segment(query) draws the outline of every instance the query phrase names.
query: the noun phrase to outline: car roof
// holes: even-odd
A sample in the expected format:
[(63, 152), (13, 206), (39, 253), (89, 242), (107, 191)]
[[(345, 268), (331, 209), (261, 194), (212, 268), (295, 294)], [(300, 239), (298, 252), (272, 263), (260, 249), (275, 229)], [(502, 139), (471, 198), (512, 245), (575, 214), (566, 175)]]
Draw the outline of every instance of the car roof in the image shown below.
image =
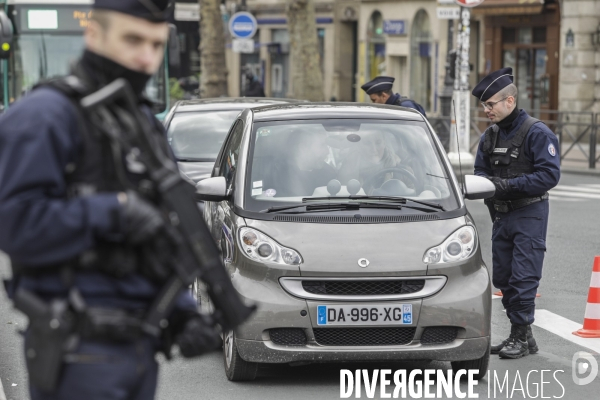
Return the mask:
[(174, 112), (212, 111), (243, 110), (247, 108), (251, 108), (269, 105), (297, 103), (306, 102), (302, 100), (279, 98), (255, 97), (222, 97), (218, 98), (211, 98), (187, 100), (178, 101), (174, 106)]
[(294, 120), (297, 119), (333, 119), (337, 118), (346, 119), (396, 119), (403, 120), (424, 121), (424, 117), (417, 111), (410, 108), (387, 105), (360, 103), (328, 102), (326, 103), (312, 103), (278, 104), (254, 108), (253, 107), (254, 121)]

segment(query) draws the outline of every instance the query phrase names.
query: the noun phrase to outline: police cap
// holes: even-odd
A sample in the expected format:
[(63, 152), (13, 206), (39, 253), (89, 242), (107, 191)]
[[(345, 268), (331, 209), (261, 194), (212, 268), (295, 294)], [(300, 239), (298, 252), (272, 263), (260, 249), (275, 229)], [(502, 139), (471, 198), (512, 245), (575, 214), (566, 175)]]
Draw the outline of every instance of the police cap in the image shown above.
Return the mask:
[(369, 95), (375, 93), (391, 90), (393, 83), (396, 79), (393, 77), (383, 76), (379, 76), (369, 82), (368, 82), (361, 86), (361, 89)]
[(145, 19), (152, 22), (165, 22), (167, 19), (168, 13), (170, 6), (170, 0), (95, 0), (93, 7), (93, 9), (116, 11), (136, 17)]
[(513, 75), (512, 68), (504, 68), (493, 72), (488, 75), (479, 82), (472, 91), (472, 95), (478, 98), (480, 101), (485, 102), (501, 90), (513, 83)]

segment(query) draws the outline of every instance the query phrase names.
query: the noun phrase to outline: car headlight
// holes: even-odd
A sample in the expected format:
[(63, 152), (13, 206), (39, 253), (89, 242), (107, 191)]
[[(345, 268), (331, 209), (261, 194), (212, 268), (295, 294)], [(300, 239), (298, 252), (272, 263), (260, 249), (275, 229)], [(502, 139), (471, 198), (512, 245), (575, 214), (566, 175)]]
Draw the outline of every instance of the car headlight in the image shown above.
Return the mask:
[(299, 265), (303, 262), (299, 253), (292, 249), (282, 246), (265, 234), (257, 230), (243, 226), (239, 231), (239, 238), (242, 251), (249, 259), (260, 261), (267, 261), (285, 265)]
[(477, 240), (476, 231), (472, 225), (466, 225), (457, 230), (453, 233), (441, 244), (431, 248), (426, 251), (423, 257), (423, 262), (427, 264), (437, 264), (460, 261), (471, 257), (475, 252), (477, 245)]

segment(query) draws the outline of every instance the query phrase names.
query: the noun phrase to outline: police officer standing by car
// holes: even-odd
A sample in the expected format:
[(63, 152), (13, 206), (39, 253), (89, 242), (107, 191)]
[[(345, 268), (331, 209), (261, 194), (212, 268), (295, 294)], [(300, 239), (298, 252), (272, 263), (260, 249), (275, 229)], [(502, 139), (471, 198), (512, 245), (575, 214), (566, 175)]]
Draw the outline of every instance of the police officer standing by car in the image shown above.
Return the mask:
[(423, 107), (415, 101), (402, 96), (398, 93), (394, 94), (392, 88), (395, 77), (379, 76), (361, 86), (361, 88), (369, 97), (373, 103), (382, 104), (393, 105), (412, 108), (418, 111), (426, 117), (426, 113)]
[[(8, 294), (18, 308), (29, 316), (29, 325), (25, 333), (25, 353), (32, 400), (53, 399), (152, 399), (155, 393), (158, 369), (154, 354), (160, 349), (168, 354), (172, 343), (178, 344), (182, 356), (193, 357), (216, 347), (219, 342), (217, 330), (209, 317), (198, 313), (195, 302), (186, 290), (181, 290), (167, 319), (161, 319), (162, 335), (152, 336), (144, 329), (143, 318), (156, 299), (166, 277), (159, 258), (149, 259), (147, 249), (164, 243), (166, 221), (154, 197), (149, 172), (137, 158), (140, 153), (135, 147), (116, 153), (98, 128), (102, 121), (90, 118), (78, 100), (122, 77), (135, 92), (139, 115), (146, 117), (153, 145), (169, 150), (162, 126), (154, 117), (142, 93), (151, 75), (157, 71), (162, 61), (169, 30), (166, 20), (167, 0), (96, 0), (85, 34), (86, 50), (72, 69), (72, 76), (43, 84), (10, 108), (0, 120), (0, 249), (10, 255), (14, 278), (6, 283)], [(124, 187), (118, 178), (117, 160), (121, 162), (131, 187)]]
[(499, 344), (492, 346), (491, 352), (503, 358), (516, 359), (539, 351), (530, 326), (534, 322), (535, 298), (541, 276), (546, 243), (546, 236), (549, 212), (548, 191), (557, 185), (560, 178), (560, 157), (558, 153), (558, 142), (554, 133), (543, 123), (517, 108), (518, 89), (513, 83), (512, 68), (505, 68), (487, 75), (471, 92), (481, 103), (487, 116), (494, 124), (482, 135), (475, 161), (475, 174), (490, 179), (496, 188), (496, 195), (487, 203), (493, 222), (492, 246), (493, 260), (493, 284), (503, 292), (502, 302), (511, 323), (511, 335)]

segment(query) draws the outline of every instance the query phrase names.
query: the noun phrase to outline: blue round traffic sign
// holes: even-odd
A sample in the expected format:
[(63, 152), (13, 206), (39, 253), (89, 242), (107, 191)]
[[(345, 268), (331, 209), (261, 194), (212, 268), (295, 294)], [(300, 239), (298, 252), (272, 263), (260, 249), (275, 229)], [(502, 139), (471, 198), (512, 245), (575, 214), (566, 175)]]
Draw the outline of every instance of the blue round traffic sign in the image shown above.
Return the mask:
[(237, 38), (245, 39), (249, 39), (253, 37), (257, 30), (257, 22), (254, 16), (247, 12), (239, 12), (234, 14), (231, 18), (229, 22), (229, 28), (231, 35)]

